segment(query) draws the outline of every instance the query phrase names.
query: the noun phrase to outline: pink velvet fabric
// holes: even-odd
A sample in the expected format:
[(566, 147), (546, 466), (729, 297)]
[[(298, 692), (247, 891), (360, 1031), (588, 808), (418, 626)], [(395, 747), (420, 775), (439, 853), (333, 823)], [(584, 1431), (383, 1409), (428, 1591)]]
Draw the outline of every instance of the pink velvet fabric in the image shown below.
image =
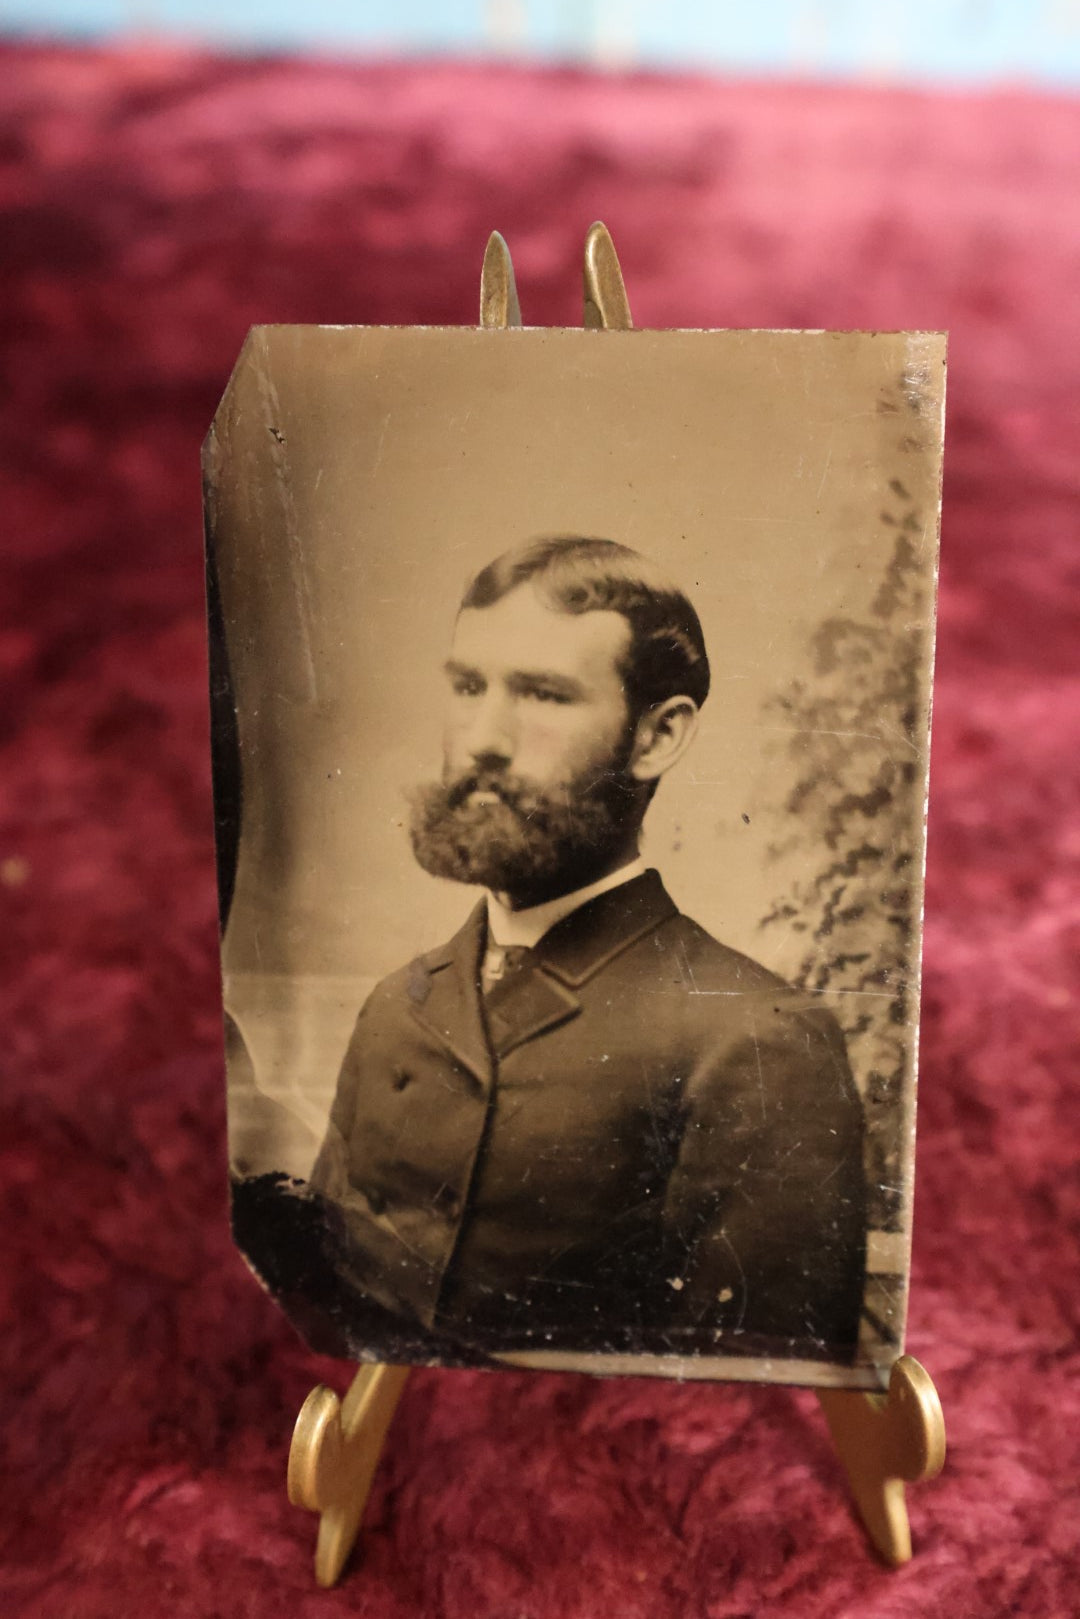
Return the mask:
[[(0, 57), (0, 318), (4, 331), (0, 788), (4, 1445), (1, 1607), (50, 1619), (163, 1614), (459, 1619), (739, 1619), (743, 1616), (1070, 1615), (1077, 1590), (1077, 1139), (1080, 775), (1077, 345), (1080, 324), (1079, 105), (1064, 99), (904, 93), (440, 66), (361, 67), (9, 48)], [(318, 1593), (310, 1572), (315, 1521), (285, 1503), (284, 1466), (292, 1419), (311, 1383), (348, 1374), (307, 1354), (246, 1272), (227, 1235), (200, 549), (198, 446), (249, 322), (472, 322), (485, 235), (498, 226), (512, 244), (526, 321), (578, 323), (580, 244), (593, 217), (613, 228), (638, 324), (950, 328), (952, 349), (929, 879), (917, 1220), (909, 1347), (935, 1375), (950, 1424), (951, 1454), (942, 1480), (910, 1492), (917, 1558), (898, 1574), (874, 1564), (853, 1521), (813, 1397), (807, 1393), (485, 1373), (415, 1373), (380, 1471), (358, 1561), (338, 1592)]]

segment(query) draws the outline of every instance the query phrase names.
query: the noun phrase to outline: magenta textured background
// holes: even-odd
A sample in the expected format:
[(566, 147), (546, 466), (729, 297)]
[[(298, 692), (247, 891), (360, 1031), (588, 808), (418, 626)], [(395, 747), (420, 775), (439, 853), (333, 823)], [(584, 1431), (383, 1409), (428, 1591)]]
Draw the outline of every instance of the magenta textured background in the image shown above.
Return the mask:
[[(0, 319), (4, 334), (0, 764), (3, 1287), (3, 1612), (73, 1619), (135, 1614), (473, 1619), (1071, 1615), (1077, 1587), (1077, 1124), (1080, 817), (1080, 550), (1077, 537), (1080, 105), (1059, 99), (940, 95), (426, 66), (363, 68), (157, 54), (95, 55), (10, 49), (0, 55)], [(950, 1424), (951, 1453), (944, 1478), (910, 1493), (917, 1559), (896, 1575), (873, 1564), (851, 1519), (812, 1395), (485, 1373), (413, 1375), (369, 1512), (362, 1560), (330, 1595), (312, 1585), (313, 1518), (287, 1507), (282, 1480), (291, 1421), (311, 1382), (347, 1373), (307, 1355), (247, 1274), (227, 1237), (201, 582), (198, 445), (251, 321), (467, 322), (475, 318), (480, 257), (493, 225), (511, 241), (527, 321), (578, 323), (580, 244), (594, 216), (613, 228), (638, 324), (947, 327), (952, 334), (939, 671), (932, 798), (917, 1224), (909, 1347), (936, 1376)]]

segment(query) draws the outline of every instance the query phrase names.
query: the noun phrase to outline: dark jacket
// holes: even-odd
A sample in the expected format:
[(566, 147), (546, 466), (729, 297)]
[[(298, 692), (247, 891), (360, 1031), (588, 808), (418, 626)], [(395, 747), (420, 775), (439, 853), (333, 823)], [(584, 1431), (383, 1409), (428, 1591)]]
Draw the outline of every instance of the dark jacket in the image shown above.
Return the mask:
[(553, 1348), (652, 1353), (748, 1353), (850, 1360), (855, 1346), (863, 1287), (865, 1224), (862, 1111), (837, 1024), (812, 996), (793, 990), (752, 960), (720, 944), (676, 909), (654, 870), (587, 903), (553, 928), (536, 947), (534, 961), (484, 1003), (477, 986), (487, 927), (483, 902), (453, 940), (379, 983), (362, 1009), (341, 1072), (329, 1127), (311, 1182), (345, 1217), (354, 1275), (379, 1304), (488, 1350)]

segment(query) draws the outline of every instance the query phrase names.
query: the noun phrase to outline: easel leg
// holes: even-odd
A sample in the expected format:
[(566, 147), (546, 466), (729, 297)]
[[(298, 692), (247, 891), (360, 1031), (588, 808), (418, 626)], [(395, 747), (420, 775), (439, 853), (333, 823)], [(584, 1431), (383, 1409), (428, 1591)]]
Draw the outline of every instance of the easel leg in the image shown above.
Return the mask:
[(287, 1486), (290, 1503), (321, 1514), (315, 1561), (316, 1578), (322, 1586), (332, 1586), (340, 1576), (356, 1538), (386, 1434), (410, 1371), (406, 1368), (380, 1364), (360, 1368), (343, 1400), (322, 1384), (309, 1394), (297, 1418), (289, 1453)]
[(887, 1394), (865, 1394), (846, 1390), (818, 1389), (818, 1395), (837, 1451), (847, 1473), (857, 1510), (874, 1548), (885, 1562), (897, 1566), (910, 1560), (912, 1552), (904, 1486), (939, 1474), (945, 1459), (945, 1425), (940, 1401), (930, 1376), (915, 1358), (903, 1356), (893, 1365)]

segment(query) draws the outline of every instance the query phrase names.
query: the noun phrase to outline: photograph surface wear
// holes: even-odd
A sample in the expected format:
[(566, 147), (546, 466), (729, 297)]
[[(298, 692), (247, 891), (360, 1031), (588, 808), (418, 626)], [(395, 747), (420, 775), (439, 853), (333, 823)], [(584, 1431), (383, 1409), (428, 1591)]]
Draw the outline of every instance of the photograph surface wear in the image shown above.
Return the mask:
[(909, 1259), (923, 863), (944, 385), (944, 339), (938, 334), (263, 327), (249, 335), (205, 447), (213, 736), (234, 1234), (250, 1265), (314, 1348), (360, 1360), (547, 1368), (879, 1388), (902, 1349)]

